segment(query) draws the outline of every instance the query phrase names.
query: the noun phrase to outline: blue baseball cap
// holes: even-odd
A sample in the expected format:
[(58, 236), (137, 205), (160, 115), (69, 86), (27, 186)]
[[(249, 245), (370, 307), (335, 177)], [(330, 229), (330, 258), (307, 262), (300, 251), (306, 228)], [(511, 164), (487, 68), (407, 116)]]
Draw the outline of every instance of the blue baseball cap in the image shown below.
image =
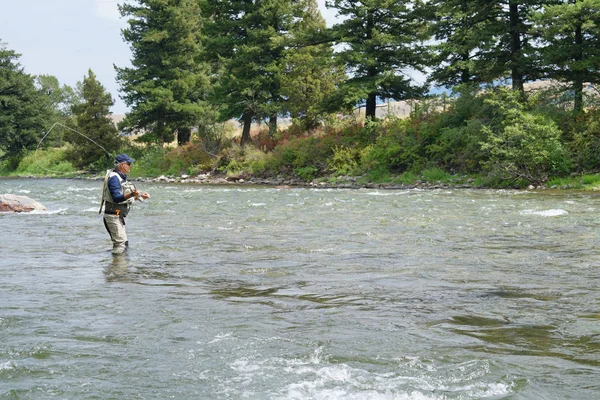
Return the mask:
[(126, 154), (120, 154), (116, 156), (115, 161), (118, 164), (125, 162), (129, 163), (133, 163), (135, 161)]

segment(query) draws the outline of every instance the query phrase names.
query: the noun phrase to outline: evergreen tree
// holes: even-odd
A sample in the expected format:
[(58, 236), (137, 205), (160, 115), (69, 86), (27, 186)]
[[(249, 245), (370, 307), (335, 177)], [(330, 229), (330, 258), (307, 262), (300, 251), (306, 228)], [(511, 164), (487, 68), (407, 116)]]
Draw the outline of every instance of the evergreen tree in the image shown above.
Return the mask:
[(55, 76), (47, 75), (38, 75), (35, 79), (36, 88), (48, 99), (51, 110), (51, 114), (49, 120), (51, 124), (57, 123), (61, 124), (53, 128), (50, 136), (46, 137), (41, 146), (61, 146), (63, 137), (65, 132), (63, 125), (67, 124), (72, 112), (72, 107), (81, 101), (78, 94), (74, 89), (67, 85), (61, 85)]
[(534, 18), (536, 29), (543, 41), (543, 45), (540, 50), (543, 58), (546, 77), (570, 84), (574, 97), (574, 113), (581, 113), (584, 108), (584, 86), (585, 82), (600, 84), (600, 2), (593, 0), (564, 0), (559, 4), (546, 6), (543, 11), (535, 14)]
[(117, 78), (124, 93), (123, 99), (131, 109), (123, 124), (133, 129), (146, 130), (146, 140), (164, 143), (172, 141), (176, 131), (179, 145), (188, 142), (191, 136), (191, 129), (200, 119), (205, 109), (203, 100), (209, 87), (206, 66), (201, 60), (201, 38), (202, 24), (198, 0), (140, 0), (135, 3), (120, 5), (121, 15), (128, 18), (129, 27), (122, 32), (124, 38), (131, 46), (133, 57), (131, 68), (117, 68)]
[(309, 130), (318, 126), (321, 118), (324, 113), (322, 104), (325, 99), (332, 94), (336, 87), (346, 79), (343, 69), (333, 64), (333, 49), (330, 43), (312, 45), (311, 40), (315, 33), (326, 31), (326, 23), (319, 10), (315, 0), (307, 0), (303, 19), (299, 22), (299, 26), (295, 31), (294, 36), (299, 45), (288, 49), (283, 61), (284, 67), (281, 72), (282, 93), (286, 100), (285, 105), (291, 116), (299, 121), (302, 127)]
[(72, 129), (86, 136), (84, 136), (72, 131), (67, 131), (66, 137), (74, 146), (67, 156), (74, 166), (82, 168), (100, 169), (113, 160), (109, 153), (115, 153), (121, 145), (121, 139), (115, 126), (110, 117), (110, 109), (114, 104), (112, 97), (97, 80), (95, 75), (90, 69), (82, 82), (82, 96), (83, 102), (72, 107), (75, 123)]
[(477, 0), (472, 1), (456, 0), (436, 0), (431, 4), (437, 11), (437, 15), (441, 20), (434, 25), (435, 39), (442, 41), (437, 47), (439, 57), (434, 64), (440, 65), (434, 69), (433, 78), (443, 84), (453, 84), (467, 81), (493, 83), (498, 80), (507, 78), (511, 80), (513, 89), (524, 95), (524, 82), (538, 79), (541, 75), (539, 60), (535, 46), (535, 39), (532, 34), (530, 15), (544, 5), (552, 3), (556, 0), (491, 0), (487, 1)]
[(423, 92), (412, 83), (407, 73), (410, 69), (421, 71), (426, 61), (426, 49), (421, 43), (428, 38), (423, 3), (419, 1), (399, 0), (365, 0), (358, 2), (351, 0), (333, 0), (330, 5), (337, 9), (343, 20), (332, 28), (334, 36), (342, 45), (341, 49), (336, 55), (351, 77), (342, 87), (339, 101), (350, 107), (366, 99), (366, 116), (374, 119), (377, 99), (393, 98), (398, 100), (416, 97)]
[(51, 122), (51, 109), (48, 99), (35, 86), (33, 77), (25, 73), (18, 60), (20, 55), (7, 48), (4, 44), (0, 43), (0, 147), (5, 153), (2, 157), (12, 159), (10, 167), (15, 169), (24, 151), (32, 149), (36, 147)]
[(289, 0), (206, 0), (207, 20), (206, 28), (207, 42), (207, 53), (219, 78), (214, 91), (213, 101), (220, 106), (220, 121), (239, 117), (243, 124), (241, 143), (250, 142), (250, 128), (253, 121), (269, 118), (272, 132), (276, 126), (277, 116), (284, 111), (284, 101), (281, 90), (281, 79), (285, 56), (295, 24), (301, 16), (303, 2)]
[(431, 3), (432, 33), (436, 43), (433, 47), (435, 55), (432, 59), (432, 72), (430, 76), (430, 80), (444, 86), (452, 87), (461, 84), (489, 82), (495, 77), (490, 75), (489, 68), (482, 54), (489, 50), (494, 41), (494, 28), (495, 18), (490, 18), (490, 15), (499, 14), (498, 4), (487, 0), (436, 0)]

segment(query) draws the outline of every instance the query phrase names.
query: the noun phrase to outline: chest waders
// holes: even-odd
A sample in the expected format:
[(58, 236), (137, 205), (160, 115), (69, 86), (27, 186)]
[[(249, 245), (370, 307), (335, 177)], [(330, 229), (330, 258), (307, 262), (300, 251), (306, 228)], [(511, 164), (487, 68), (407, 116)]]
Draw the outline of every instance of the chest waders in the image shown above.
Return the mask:
[(132, 183), (125, 180), (115, 171), (108, 170), (104, 180), (101, 203), (99, 213), (101, 213), (104, 205), (104, 224), (111, 238), (113, 245), (113, 254), (123, 253), (127, 247), (128, 243), (125, 227), (125, 219), (135, 199), (132, 197), (120, 203), (115, 202), (108, 187), (108, 182), (112, 177), (116, 176), (120, 184), (120, 192), (125, 195), (134, 191), (135, 187)]

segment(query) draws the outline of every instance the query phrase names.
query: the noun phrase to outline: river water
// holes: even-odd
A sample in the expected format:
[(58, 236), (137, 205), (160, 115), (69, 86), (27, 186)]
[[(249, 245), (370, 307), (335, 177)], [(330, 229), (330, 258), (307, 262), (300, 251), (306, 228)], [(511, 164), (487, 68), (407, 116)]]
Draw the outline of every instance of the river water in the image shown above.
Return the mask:
[(127, 219), (130, 248), (126, 256), (113, 257), (98, 209), (101, 181), (6, 179), (0, 181), (0, 193), (24, 194), (48, 206), (48, 212), (27, 214), (0, 214), (2, 241), (0, 267), (0, 399), (596, 399), (600, 399), (600, 197), (595, 194), (468, 190), (321, 190), (228, 186), (138, 184), (153, 197), (135, 207)]

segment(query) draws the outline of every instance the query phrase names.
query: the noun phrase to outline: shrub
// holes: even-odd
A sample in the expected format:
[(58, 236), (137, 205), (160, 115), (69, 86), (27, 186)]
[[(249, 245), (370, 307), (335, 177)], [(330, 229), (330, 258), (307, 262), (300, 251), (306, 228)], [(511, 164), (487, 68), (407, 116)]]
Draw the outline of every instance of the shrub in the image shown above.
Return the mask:
[(296, 168), (294, 172), (296, 176), (297, 176), (302, 179), (309, 182), (315, 179), (319, 171), (317, 167), (311, 166), (308, 166), (304, 167)]
[(423, 170), (421, 174), (426, 181), (431, 182), (449, 182), (451, 179), (451, 175), (441, 169), (437, 167), (434, 167)]
[(357, 149), (353, 149), (346, 147), (341, 147), (335, 146), (333, 150), (333, 155), (328, 159), (327, 164), (330, 171), (337, 175), (350, 175), (359, 173), (359, 165), (360, 153)]
[(501, 128), (496, 131), (486, 125), (483, 129), (488, 138), (482, 143), (481, 148), (489, 155), (489, 159), (483, 163), (490, 177), (516, 182), (522, 179), (530, 184), (538, 185), (547, 181), (550, 174), (564, 171), (566, 160), (560, 139), (560, 132), (554, 123), (547, 118), (516, 110), (510, 110), (508, 117)]
[(585, 124), (580, 125), (579, 129), (572, 133), (572, 141), (570, 145), (571, 152), (574, 165), (577, 171), (581, 172), (586, 171), (588, 172), (600, 170), (600, 117), (596, 114), (592, 114), (586, 119)]
[(251, 145), (242, 146), (237, 144), (232, 144), (231, 146), (221, 152), (222, 162), (222, 166), (220, 169), (230, 175), (237, 175), (251, 173), (260, 173), (266, 170), (268, 162), (269, 156), (259, 149)]
[(132, 177), (147, 176), (155, 176), (162, 175), (167, 169), (165, 158), (168, 150), (159, 145), (152, 145), (144, 149), (143, 153), (133, 156), (136, 161), (133, 165), (132, 169), (129, 175)]
[(71, 148), (69, 145), (59, 148), (51, 148), (44, 150), (40, 150), (32, 152), (22, 158), (15, 172), (20, 175), (36, 175), (41, 176), (53, 174), (58, 174), (75, 173), (76, 170), (72, 163), (66, 160), (67, 155)]

